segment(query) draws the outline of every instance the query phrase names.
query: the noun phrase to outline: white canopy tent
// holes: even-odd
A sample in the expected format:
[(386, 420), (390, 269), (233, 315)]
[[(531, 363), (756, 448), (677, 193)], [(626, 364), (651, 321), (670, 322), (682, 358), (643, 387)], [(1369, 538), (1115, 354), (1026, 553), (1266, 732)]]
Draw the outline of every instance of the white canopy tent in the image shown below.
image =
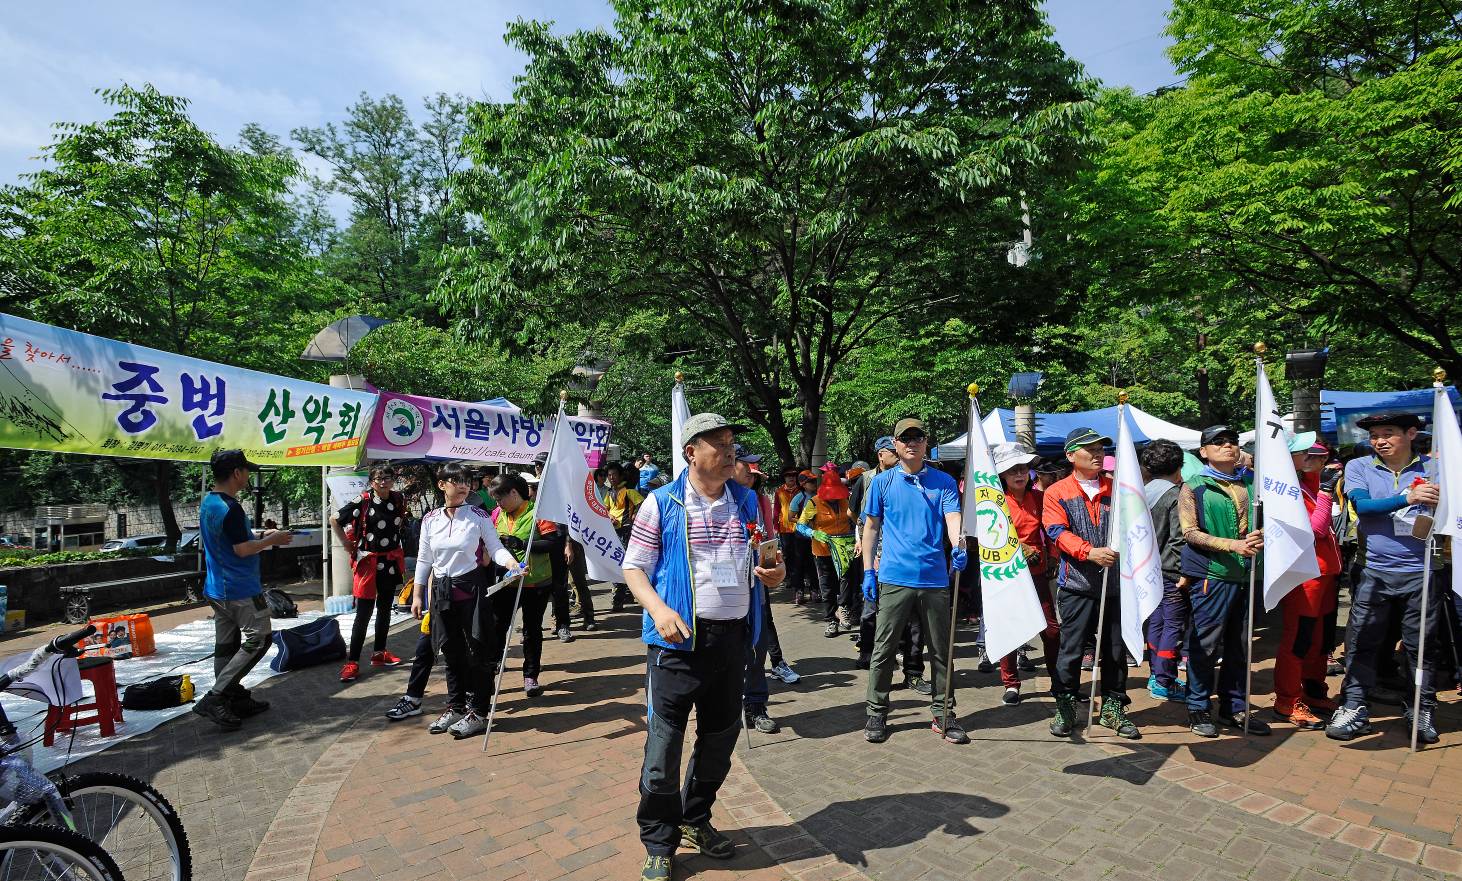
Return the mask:
[[(1090, 427), (1111, 437), (1116, 437), (1117, 421), (1117, 407), (1098, 410), (1056, 414), (1036, 413), (1036, 437), (1038, 450), (1049, 454), (1060, 449), (1068, 432), (1077, 427)], [(1127, 412), (1134, 429), (1134, 439), (1138, 442), (1162, 438), (1174, 441), (1185, 450), (1195, 450), (1199, 445), (1200, 431), (1165, 421), (1128, 404)], [(1001, 408), (987, 414), (980, 420), (987, 440), (991, 445), (1015, 440), (1014, 411)], [(938, 446), (938, 458), (943, 461), (964, 458), (968, 436), (963, 434), (957, 438)]]

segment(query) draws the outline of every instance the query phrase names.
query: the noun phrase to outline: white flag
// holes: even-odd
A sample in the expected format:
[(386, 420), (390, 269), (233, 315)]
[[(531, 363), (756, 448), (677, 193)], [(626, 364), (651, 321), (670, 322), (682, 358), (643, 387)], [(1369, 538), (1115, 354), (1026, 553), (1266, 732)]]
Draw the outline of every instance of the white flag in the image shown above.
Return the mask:
[(1452, 537), (1452, 589), (1462, 596), (1462, 431), (1445, 389), (1439, 389), (1434, 392), (1434, 403), (1432, 420), (1433, 450), (1432, 455), (1436, 463), (1440, 498), (1434, 514), (1434, 533)]
[(1046, 622), (1010, 513), (1007, 500), (981, 425), (976, 404), (971, 400), (966, 460), (962, 523), (964, 532), (976, 540), (972, 562), (979, 573), (984, 612), (983, 619), (987, 655), (993, 659), (1001, 658), (1018, 648), (1045, 628)]
[(1320, 575), (1314, 544), (1314, 534), (1289, 449), (1281, 412), (1276, 405), (1271, 387), (1261, 362), (1258, 366), (1255, 446), (1256, 472), (1254, 479), (1254, 491), (1263, 508), (1264, 545), (1262, 551), (1264, 605), (1267, 610), (1272, 610), (1289, 590)]
[(1124, 643), (1133, 658), (1142, 658), (1145, 643), (1144, 624), (1161, 603), (1164, 591), (1161, 564), (1161, 550), (1157, 545), (1141, 471), (1124, 407), (1119, 408), (1119, 424), (1116, 451), (1116, 465), (1111, 532), (1119, 556), (1121, 623)]
[(554, 432), (550, 454), (537, 493), (537, 518), (565, 525), (569, 536), (582, 544), (588, 573), (592, 578), (607, 582), (624, 583), (622, 568), (624, 550), (597, 490), (583, 452), (572, 431)]
[(682, 382), (676, 382), (672, 388), (671, 399), (671, 428), (672, 436), (671, 443), (673, 470), (672, 476), (678, 478), (687, 466), (681, 443), (681, 435), (683, 427), (691, 416), (685, 397), (683, 386)]

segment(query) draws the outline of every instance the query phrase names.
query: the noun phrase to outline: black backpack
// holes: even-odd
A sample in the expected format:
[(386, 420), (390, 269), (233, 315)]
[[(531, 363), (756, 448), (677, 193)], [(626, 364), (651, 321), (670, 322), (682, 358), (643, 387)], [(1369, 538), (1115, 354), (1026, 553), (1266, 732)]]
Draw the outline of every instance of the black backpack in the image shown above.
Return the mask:
[(271, 618), (293, 618), (298, 616), (298, 610), (297, 606), (291, 597), (283, 591), (277, 588), (269, 588), (264, 591), (264, 597), (269, 609)]

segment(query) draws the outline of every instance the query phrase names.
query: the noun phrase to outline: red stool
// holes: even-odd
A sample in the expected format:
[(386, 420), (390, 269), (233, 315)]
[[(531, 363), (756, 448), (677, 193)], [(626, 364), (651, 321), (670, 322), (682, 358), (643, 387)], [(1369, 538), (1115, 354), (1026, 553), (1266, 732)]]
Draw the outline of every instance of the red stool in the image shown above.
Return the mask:
[[(79, 703), (61, 707), (52, 706), (48, 708), (43, 742), (47, 747), (54, 744), (56, 731), (72, 731), (80, 725), (97, 724), (101, 734), (108, 737), (115, 734), (115, 723), (123, 721), (123, 712), (118, 696), (113, 660), (108, 657), (85, 657), (78, 660), (78, 666), (81, 679), (92, 683), (95, 695), (93, 703)], [(96, 710), (91, 715), (80, 715), (86, 710)]]

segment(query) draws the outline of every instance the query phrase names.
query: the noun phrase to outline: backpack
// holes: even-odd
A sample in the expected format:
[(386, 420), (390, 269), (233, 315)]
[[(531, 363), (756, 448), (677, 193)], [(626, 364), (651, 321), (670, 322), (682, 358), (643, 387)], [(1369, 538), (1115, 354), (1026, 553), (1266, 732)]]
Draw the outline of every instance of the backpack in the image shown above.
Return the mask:
[(191, 702), (194, 695), (194, 687), (190, 676), (184, 674), (164, 676), (130, 685), (123, 690), (122, 705), (125, 709), (136, 710), (156, 710), (172, 708)]
[(297, 606), (291, 597), (283, 591), (277, 588), (270, 588), (264, 591), (264, 598), (268, 606), (271, 618), (293, 618), (298, 616), (298, 610)]

